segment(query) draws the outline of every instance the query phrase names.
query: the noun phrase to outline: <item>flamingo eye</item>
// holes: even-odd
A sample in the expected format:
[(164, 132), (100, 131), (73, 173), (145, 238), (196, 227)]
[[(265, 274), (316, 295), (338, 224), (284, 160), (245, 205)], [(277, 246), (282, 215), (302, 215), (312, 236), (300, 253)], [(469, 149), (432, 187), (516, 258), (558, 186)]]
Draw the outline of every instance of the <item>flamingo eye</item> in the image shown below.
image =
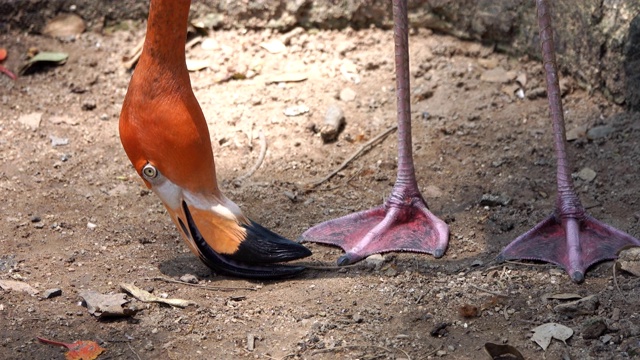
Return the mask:
[(148, 164), (144, 166), (142, 170), (142, 173), (146, 178), (151, 179), (155, 178), (158, 174), (158, 172), (156, 168), (152, 165), (150, 164)]

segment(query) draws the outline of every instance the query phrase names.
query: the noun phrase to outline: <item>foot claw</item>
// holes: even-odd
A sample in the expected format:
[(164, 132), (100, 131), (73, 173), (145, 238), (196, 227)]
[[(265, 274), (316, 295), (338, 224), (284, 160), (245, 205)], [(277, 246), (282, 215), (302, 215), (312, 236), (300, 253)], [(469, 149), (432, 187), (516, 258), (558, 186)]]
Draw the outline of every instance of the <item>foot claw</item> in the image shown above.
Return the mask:
[(584, 273), (584, 272), (579, 271), (575, 271), (571, 276), (571, 278), (573, 282), (578, 284), (583, 282), (585, 278)]
[(350, 265), (360, 260), (361, 259), (358, 259), (350, 253), (346, 253), (338, 258), (337, 263), (338, 266), (345, 266)]

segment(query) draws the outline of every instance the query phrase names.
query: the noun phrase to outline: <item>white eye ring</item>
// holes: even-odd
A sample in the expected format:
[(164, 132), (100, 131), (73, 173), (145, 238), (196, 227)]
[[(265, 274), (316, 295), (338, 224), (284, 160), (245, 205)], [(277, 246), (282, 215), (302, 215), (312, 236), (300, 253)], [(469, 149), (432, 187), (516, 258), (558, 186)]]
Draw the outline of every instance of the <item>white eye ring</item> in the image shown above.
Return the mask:
[(157, 169), (152, 165), (150, 164), (148, 164), (144, 166), (142, 170), (142, 174), (147, 178), (152, 179), (157, 177), (158, 173)]

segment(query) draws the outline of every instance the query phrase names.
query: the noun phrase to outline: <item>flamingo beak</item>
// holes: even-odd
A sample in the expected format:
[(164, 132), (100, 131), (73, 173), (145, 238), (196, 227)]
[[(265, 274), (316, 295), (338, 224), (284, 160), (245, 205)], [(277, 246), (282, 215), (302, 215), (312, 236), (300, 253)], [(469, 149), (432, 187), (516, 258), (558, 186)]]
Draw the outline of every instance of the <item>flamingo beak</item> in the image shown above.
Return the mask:
[(217, 196), (205, 196), (185, 190), (165, 179), (164, 185), (151, 187), (162, 200), (172, 219), (192, 251), (208, 266), (216, 272), (234, 276), (250, 278), (279, 278), (292, 276), (304, 270), (303, 266), (284, 265), (278, 263), (302, 258), (311, 255), (310, 251), (302, 245), (287, 239), (244, 217), (237, 206), (223, 195)]

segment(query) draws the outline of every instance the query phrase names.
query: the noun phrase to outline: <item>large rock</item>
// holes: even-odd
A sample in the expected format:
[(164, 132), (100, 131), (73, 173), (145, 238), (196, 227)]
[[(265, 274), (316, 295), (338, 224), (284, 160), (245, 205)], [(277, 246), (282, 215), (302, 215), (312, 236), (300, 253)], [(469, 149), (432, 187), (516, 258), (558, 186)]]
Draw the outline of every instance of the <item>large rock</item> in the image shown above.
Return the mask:
[[(633, 109), (640, 109), (640, 0), (552, 0), (554, 19), (561, 70), (570, 73), (586, 86), (601, 90), (613, 101), (619, 103), (626, 102)], [(412, 26), (429, 28), (463, 38), (495, 43), (499, 49), (516, 55), (526, 54), (539, 59), (539, 41), (534, 0), (414, 0), (409, 3)], [(216, 26), (227, 27), (272, 28), (285, 31), (296, 26), (311, 28), (343, 28), (349, 26), (356, 28), (375, 26), (387, 28), (391, 26), (391, 0), (262, 0), (256, 1), (194, 0), (193, 17), (216, 13)], [(128, 19), (145, 19), (149, 1), (138, 0), (103, 1), (85, 0), (0, 0), (0, 12), (7, 21), (0, 22), (0, 32), (16, 29), (40, 32), (46, 20), (61, 12), (73, 11), (85, 19), (90, 27), (96, 29)]]

